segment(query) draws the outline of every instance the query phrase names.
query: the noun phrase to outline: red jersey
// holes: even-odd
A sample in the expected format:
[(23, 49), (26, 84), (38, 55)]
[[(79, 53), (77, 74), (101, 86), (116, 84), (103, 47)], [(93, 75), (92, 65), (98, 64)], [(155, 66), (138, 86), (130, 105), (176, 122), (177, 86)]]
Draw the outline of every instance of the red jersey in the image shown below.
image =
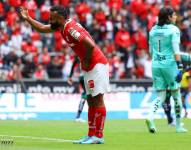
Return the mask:
[[(68, 19), (66, 23), (63, 31), (61, 31), (61, 33), (64, 39), (73, 50), (80, 59), (80, 61), (83, 62), (86, 55), (87, 51), (82, 42), (85, 37), (89, 37), (92, 41), (94, 44), (94, 41), (87, 31), (78, 23), (75, 21), (71, 19)], [(87, 69), (86, 67), (82, 65), (82, 70), (88, 71), (92, 70), (97, 63), (107, 64), (107, 59), (104, 55), (103, 53), (97, 45), (96, 44), (93, 50), (92, 57), (91, 57), (89, 66)], [(84, 63), (80, 63), (82, 64)]]

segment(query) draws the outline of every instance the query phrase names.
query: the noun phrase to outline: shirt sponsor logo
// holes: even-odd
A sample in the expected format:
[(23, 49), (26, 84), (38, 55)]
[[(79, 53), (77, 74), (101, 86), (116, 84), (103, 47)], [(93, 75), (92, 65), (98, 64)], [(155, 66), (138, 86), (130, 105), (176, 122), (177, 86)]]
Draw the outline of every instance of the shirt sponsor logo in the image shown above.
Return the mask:
[(167, 59), (165, 58), (167, 57), (158, 55), (153, 59), (156, 61), (163, 61)]

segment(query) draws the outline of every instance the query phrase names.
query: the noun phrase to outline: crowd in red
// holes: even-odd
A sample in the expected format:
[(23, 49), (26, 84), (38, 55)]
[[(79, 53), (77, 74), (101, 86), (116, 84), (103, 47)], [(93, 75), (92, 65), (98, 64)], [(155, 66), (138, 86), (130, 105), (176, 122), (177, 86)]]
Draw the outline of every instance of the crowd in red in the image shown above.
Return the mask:
[(1, 0), (0, 3), (0, 79), (16, 80), (18, 77), (18, 72), (14, 70), (21, 70), (20, 77), (38, 79), (45, 79), (58, 78), (67, 79), (69, 74), (74, 57), (74, 53), (72, 51), (67, 45), (59, 32), (48, 34), (41, 34), (33, 30), (28, 23), (19, 18), (17, 14), (17, 8), (20, 6), (28, 7), (30, 16), (46, 24), (49, 18), (49, 10), (52, 5), (62, 5), (70, 7), (71, 17), (79, 21), (90, 33), (108, 58), (110, 65), (110, 77), (113, 79), (140, 78), (151, 78), (151, 60), (148, 54), (148, 32), (157, 21), (157, 16), (160, 8), (165, 5), (171, 5), (176, 10), (179, 17), (177, 23), (182, 32), (181, 41), (182, 39), (182, 50), (184, 51), (191, 52), (191, 4), (190, 0), (116, 0), (49, 0)]

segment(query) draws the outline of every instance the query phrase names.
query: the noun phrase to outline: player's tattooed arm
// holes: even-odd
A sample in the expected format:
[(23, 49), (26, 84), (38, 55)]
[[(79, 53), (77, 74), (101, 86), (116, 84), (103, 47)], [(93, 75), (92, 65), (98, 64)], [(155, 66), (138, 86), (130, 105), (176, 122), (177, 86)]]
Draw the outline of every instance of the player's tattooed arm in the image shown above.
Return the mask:
[(20, 17), (27, 21), (33, 28), (39, 32), (46, 33), (52, 32), (55, 30), (52, 30), (50, 25), (45, 25), (36, 20), (32, 19), (29, 15), (28, 13), (28, 9), (25, 7), (20, 7), (19, 12), (18, 12)]

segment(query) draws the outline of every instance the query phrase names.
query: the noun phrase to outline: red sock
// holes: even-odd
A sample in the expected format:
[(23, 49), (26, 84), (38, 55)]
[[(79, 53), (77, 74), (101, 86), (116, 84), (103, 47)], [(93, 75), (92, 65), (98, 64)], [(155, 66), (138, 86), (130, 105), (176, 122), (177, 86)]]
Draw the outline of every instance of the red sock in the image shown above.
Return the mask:
[(95, 107), (89, 107), (88, 112), (88, 123), (89, 127), (88, 136), (94, 136), (95, 134), (96, 125), (95, 124)]
[(103, 132), (104, 126), (106, 115), (106, 110), (105, 106), (103, 107), (96, 108), (95, 114), (96, 122), (96, 127), (95, 136), (99, 138), (102, 138), (103, 136)]

